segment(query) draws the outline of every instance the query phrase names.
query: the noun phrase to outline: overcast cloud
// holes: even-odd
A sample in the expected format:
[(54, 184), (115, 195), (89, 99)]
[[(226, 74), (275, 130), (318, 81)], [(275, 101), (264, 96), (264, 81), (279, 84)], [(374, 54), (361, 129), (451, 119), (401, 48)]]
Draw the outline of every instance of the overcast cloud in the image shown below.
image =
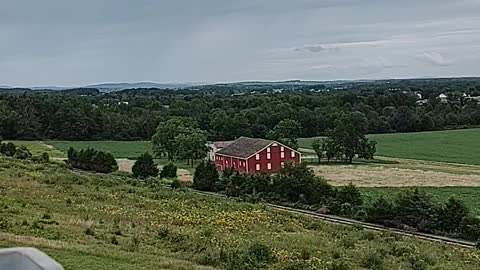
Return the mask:
[(0, 85), (30, 86), (47, 85), (73, 86), (104, 82), (125, 82), (144, 81), (167, 82), (220, 82), (250, 80), (277, 80), (298, 79), (311, 80), (366, 79), (443, 76), (471, 76), (480, 74), (480, 0), (406, 0), (402, 1), (386, 0), (237, 0), (76, 0), (0, 0)]

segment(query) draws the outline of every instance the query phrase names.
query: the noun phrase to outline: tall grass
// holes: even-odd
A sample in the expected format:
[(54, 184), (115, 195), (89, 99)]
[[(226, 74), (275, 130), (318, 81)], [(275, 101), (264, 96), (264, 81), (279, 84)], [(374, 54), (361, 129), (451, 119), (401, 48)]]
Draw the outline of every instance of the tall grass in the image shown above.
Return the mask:
[(21, 162), (7, 158), (0, 158), (0, 247), (25, 246), (38, 247), (64, 265), (66, 269), (305, 269), (381, 269), (438, 269), (480, 269), (480, 260), (476, 252), (384, 233), (380, 233), (325, 223), (302, 216), (275, 211), (262, 205), (256, 205), (196, 194), (184, 189), (175, 190), (154, 185), (147, 185), (123, 176), (98, 175), (74, 172), (61, 165)]

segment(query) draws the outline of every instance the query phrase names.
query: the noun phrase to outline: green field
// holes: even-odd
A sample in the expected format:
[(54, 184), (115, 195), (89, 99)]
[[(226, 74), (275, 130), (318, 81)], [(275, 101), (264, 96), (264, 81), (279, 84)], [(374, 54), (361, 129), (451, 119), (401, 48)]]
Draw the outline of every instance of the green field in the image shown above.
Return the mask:
[[(472, 212), (478, 216), (480, 216), (480, 200), (477, 198), (480, 198), (480, 187), (419, 187), (418, 189), (426, 192), (431, 195), (433, 199), (439, 202), (445, 202), (451, 197), (453, 197), (461, 200), (470, 208)], [(366, 201), (370, 201), (381, 196), (388, 198), (394, 199), (396, 195), (400, 192), (407, 190), (411, 190), (413, 188), (402, 188), (386, 187), (384, 188), (379, 187), (375, 188), (359, 188), (366, 197)]]
[(53, 146), (58, 149), (66, 153), (71, 146), (77, 149), (87, 148), (89, 147), (94, 148), (98, 150), (105, 151), (110, 153), (116, 158), (124, 158), (135, 159), (142, 154), (146, 152), (152, 153), (152, 147), (149, 141), (145, 141), (47, 141), (46, 143)]
[(0, 157), (0, 247), (26, 246), (37, 247), (59, 261), (67, 270), (114, 269), (211, 269), (243, 270), (266, 269), (276, 270), (299, 269), (305, 270), (324, 269), (387, 269), (392, 270), (415, 269), (480, 269), (480, 258), (475, 250), (461, 249), (438, 243), (425, 242), (416, 239), (326, 223), (303, 216), (277, 211), (262, 205), (254, 205), (221, 198), (199, 195), (188, 190), (173, 190), (165, 187), (142, 184), (126, 177), (90, 174), (71, 171), (59, 164), (37, 164)]
[[(377, 155), (380, 156), (422, 160), (480, 165), (480, 129), (465, 129), (463, 130), (455, 130), (428, 132), (381, 134), (369, 135), (368, 137), (378, 142), (377, 147)], [(311, 148), (312, 141), (316, 138), (304, 138), (299, 140), (299, 146), (302, 148)]]
[(66, 158), (66, 154), (63, 152), (50, 145), (46, 144), (45, 142), (39, 141), (11, 141), (17, 145), (23, 145), (27, 147), (33, 155), (40, 155), (45, 152), (48, 153), (50, 158)]

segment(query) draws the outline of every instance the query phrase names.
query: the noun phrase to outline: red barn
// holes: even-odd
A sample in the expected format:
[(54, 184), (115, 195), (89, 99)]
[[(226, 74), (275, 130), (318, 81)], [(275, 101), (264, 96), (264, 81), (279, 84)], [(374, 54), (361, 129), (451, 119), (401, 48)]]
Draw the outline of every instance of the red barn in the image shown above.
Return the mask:
[(286, 163), (291, 162), (298, 164), (301, 163), (301, 153), (287, 146), (275, 141), (260, 139), (241, 137), (215, 153), (214, 156), (214, 161), (218, 169), (221, 170), (232, 167), (241, 172), (257, 173), (261, 172), (272, 173), (278, 172)]

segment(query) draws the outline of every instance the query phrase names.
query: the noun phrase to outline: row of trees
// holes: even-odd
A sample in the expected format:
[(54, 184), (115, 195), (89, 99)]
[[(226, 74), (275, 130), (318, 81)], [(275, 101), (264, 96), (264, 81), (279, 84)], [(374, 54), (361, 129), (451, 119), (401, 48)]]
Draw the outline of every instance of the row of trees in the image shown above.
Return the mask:
[(360, 217), (369, 222), (381, 224), (390, 227), (398, 228), (406, 230), (448, 235), (448, 236), (457, 237), (473, 241), (480, 241), (480, 219), (474, 215), (468, 207), (461, 201), (452, 197), (446, 202), (442, 204), (436, 202), (427, 193), (414, 189), (416, 190), (399, 193), (395, 199), (387, 199), (383, 197), (378, 198), (369, 205), (365, 206), (360, 213)]
[(312, 147), (316, 153), (320, 164), (322, 158), (326, 158), (329, 163), (333, 159), (344, 161), (348, 163), (352, 163), (354, 157), (357, 157), (369, 160), (374, 158), (376, 150), (376, 142), (370, 140), (365, 136), (366, 130), (366, 119), (360, 112), (354, 112), (352, 113), (346, 113), (336, 120), (334, 130), (330, 132), (327, 138), (315, 140), (312, 144)]
[(188, 95), (183, 92), (169, 92), (157, 91), (155, 95), (146, 96), (136, 95), (134, 90), (129, 96), (116, 93), (93, 96), (82, 96), (48, 93), (27, 93), (23, 95), (7, 94), (0, 94), (0, 136), (7, 139), (46, 139), (79, 140), (148, 140), (154, 135), (159, 124), (177, 117), (186, 117), (193, 119), (194, 127), (208, 132), (203, 134), (210, 140), (229, 140), (242, 136), (249, 136), (293, 139), (289, 145), (295, 145), (295, 137), (309, 137), (325, 135), (335, 127), (335, 120), (345, 113), (356, 112), (362, 113), (366, 120), (366, 133), (376, 133), (433, 130), (455, 127), (480, 126), (480, 105), (474, 101), (459, 101), (453, 100), (445, 104), (434, 98), (427, 100), (426, 104), (418, 105), (416, 93), (427, 92), (416, 88), (415, 91), (367, 90), (360, 91), (348, 90), (313, 93), (309, 92), (293, 92), (274, 94), (234, 96), (216, 95), (202, 95), (192, 90)]
[(212, 162), (202, 162), (198, 166), (194, 176), (194, 188), (198, 190), (219, 192), (229, 196), (242, 198), (253, 202), (262, 201), (292, 205), (298, 207), (344, 216), (400, 229), (452, 236), (475, 241), (480, 240), (480, 219), (474, 216), (468, 208), (462, 201), (452, 198), (443, 204), (434, 201), (428, 194), (417, 189), (400, 193), (392, 199), (381, 197), (372, 201), (368, 201), (355, 186), (351, 185), (340, 188), (332, 187), (323, 179), (315, 175), (313, 171), (304, 165), (288, 164), (275, 175), (261, 174), (243, 174), (231, 169), (219, 174)]
[(71, 147), (67, 153), (68, 158), (67, 163), (74, 168), (90, 171), (98, 172), (103, 173), (110, 173), (118, 170), (118, 165), (113, 155), (107, 152), (100, 151), (92, 148), (82, 149), (78, 151)]

